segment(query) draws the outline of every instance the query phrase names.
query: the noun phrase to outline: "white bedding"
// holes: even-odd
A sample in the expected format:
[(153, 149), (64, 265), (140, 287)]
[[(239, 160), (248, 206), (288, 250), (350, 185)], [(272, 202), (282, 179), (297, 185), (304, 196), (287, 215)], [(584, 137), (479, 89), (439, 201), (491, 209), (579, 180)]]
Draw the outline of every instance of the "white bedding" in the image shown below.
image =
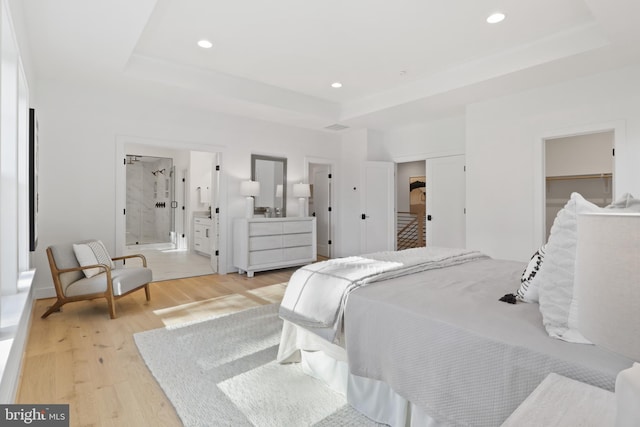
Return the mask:
[[(351, 294), (344, 315), (344, 352), (335, 346), (329, 348), (311, 334), (301, 333), (302, 327), (294, 326), (283, 331), (279, 358), (291, 361), (297, 350), (323, 351), (337, 360), (347, 360), (351, 375), (383, 383), (413, 406), (444, 425), (487, 426), (499, 425), (551, 371), (605, 389), (612, 390), (617, 373), (631, 365), (630, 360), (597, 347), (570, 343), (550, 338), (545, 332), (537, 304), (507, 304), (497, 300), (517, 287), (524, 264), (507, 261), (482, 259), (448, 268), (434, 269), (361, 287)], [(379, 418), (363, 409), (368, 406), (351, 394), (350, 403), (371, 418), (388, 423), (387, 417)], [(367, 389), (357, 396), (371, 395), (375, 390)], [(411, 425), (426, 425), (419, 421)]]
[(302, 267), (293, 274), (290, 280), (280, 308), (280, 317), (306, 327), (331, 342), (338, 342), (344, 309), (349, 295), (352, 291), (367, 284), (428, 270), (451, 266), (488, 257), (478, 252), (464, 249), (430, 248), (417, 248), (400, 251), (389, 251), (329, 260)]

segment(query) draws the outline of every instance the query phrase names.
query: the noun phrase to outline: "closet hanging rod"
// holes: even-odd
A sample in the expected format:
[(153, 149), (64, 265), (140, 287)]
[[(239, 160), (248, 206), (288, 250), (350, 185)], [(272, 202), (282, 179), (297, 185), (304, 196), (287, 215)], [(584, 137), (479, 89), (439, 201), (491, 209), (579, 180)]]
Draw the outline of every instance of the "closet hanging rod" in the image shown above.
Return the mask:
[(564, 180), (587, 179), (592, 179), (601, 178), (605, 179), (608, 178), (612, 178), (612, 173), (603, 173), (601, 174), (593, 174), (577, 175), (555, 176), (550, 176), (546, 177), (546, 181)]

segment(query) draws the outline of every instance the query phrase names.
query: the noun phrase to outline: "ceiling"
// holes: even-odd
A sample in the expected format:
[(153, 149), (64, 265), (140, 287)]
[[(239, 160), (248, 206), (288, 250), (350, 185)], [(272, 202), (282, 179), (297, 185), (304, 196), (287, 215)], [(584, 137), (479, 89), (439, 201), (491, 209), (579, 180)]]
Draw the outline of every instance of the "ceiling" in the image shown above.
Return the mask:
[[(385, 129), (462, 113), (469, 103), (591, 74), (640, 61), (640, 30), (635, 21), (640, 14), (640, 2), (633, 0), (312, 0), (178, 0), (13, 0), (12, 8), (20, 8), (31, 63), (36, 80), (62, 79), (125, 87), (206, 109), (319, 130), (333, 124)], [(489, 25), (485, 19), (495, 11), (506, 13), (505, 21)], [(200, 39), (210, 40), (214, 47), (204, 50), (195, 44)], [(344, 85), (337, 90), (330, 85), (338, 80)]]

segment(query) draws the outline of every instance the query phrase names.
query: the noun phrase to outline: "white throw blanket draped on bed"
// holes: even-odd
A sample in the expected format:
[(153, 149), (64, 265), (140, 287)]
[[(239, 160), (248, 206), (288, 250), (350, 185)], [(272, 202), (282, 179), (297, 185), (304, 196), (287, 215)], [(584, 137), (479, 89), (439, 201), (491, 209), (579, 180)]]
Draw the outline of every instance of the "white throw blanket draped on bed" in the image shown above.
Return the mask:
[(302, 326), (313, 328), (330, 328), (328, 339), (337, 343), (343, 315), (349, 293), (361, 286), (371, 283), (430, 269), (447, 267), (487, 257), (479, 252), (463, 249), (426, 247), (399, 251), (389, 251), (329, 260), (301, 267), (291, 277), (280, 308), (280, 317)]

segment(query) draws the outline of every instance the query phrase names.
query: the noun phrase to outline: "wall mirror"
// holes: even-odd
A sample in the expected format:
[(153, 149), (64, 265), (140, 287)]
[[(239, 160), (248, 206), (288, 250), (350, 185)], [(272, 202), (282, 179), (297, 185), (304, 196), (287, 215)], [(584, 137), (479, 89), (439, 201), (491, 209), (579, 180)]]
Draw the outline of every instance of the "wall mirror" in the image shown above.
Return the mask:
[(285, 158), (251, 154), (251, 180), (260, 182), (260, 195), (255, 197), (254, 214), (261, 215), (263, 214), (268, 217), (286, 216), (286, 187), (287, 159)]

